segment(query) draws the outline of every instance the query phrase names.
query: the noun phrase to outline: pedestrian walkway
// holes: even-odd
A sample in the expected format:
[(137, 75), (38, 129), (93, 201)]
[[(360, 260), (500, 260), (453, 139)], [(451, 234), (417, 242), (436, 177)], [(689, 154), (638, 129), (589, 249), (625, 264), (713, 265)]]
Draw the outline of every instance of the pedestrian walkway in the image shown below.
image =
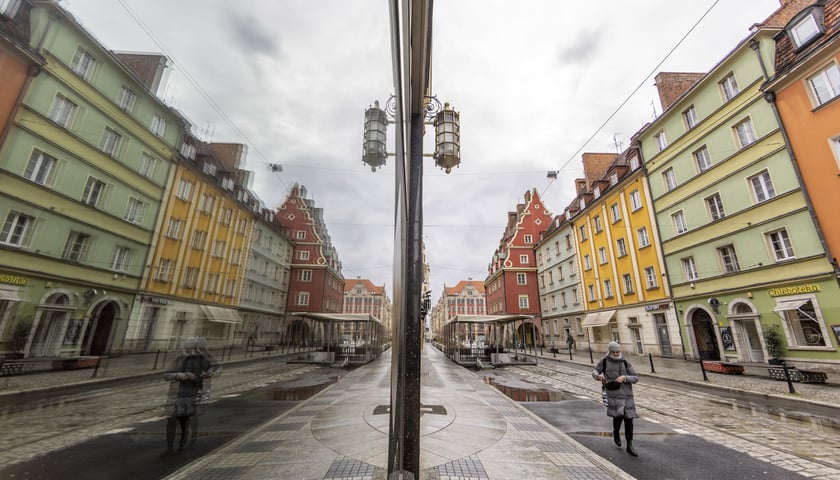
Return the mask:
[[(792, 382), (795, 393), (790, 393), (788, 383), (770, 378), (767, 364), (741, 364), (744, 368), (744, 373), (739, 375), (706, 372), (705, 380), (699, 362), (672, 358), (640, 356), (625, 353), (626, 358), (631, 362), (640, 375), (680, 381), (686, 383), (695, 383), (709, 387), (747, 392), (764, 396), (775, 396), (835, 407), (840, 406), (840, 373), (827, 371), (828, 380), (824, 383)], [(591, 359), (588, 351), (575, 351), (570, 358), (568, 350), (562, 350), (555, 354), (545, 351), (537, 353), (541, 361), (559, 361), (591, 366), (599, 361), (603, 353), (593, 353)]]
[[(420, 479), (508, 479), (512, 478), (592, 480), (633, 478), (556, 429), (468, 371), (447, 360), (441, 352), (427, 345), (423, 350), (421, 404)], [(309, 479), (385, 479), (387, 475), (390, 369), (389, 351), (382, 358), (353, 371), (339, 382), (217, 451), (171, 475), (168, 480), (228, 479), (257, 480), (280, 478)]]

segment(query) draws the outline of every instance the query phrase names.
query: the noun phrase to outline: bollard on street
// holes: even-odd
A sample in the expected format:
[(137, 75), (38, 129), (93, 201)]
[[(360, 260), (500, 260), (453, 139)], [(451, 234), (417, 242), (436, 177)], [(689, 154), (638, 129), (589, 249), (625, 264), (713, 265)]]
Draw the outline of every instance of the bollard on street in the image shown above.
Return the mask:
[(652, 353), (649, 353), (649, 358), (651, 373), (656, 373), (654, 367), (654, 365), (652, 357)]

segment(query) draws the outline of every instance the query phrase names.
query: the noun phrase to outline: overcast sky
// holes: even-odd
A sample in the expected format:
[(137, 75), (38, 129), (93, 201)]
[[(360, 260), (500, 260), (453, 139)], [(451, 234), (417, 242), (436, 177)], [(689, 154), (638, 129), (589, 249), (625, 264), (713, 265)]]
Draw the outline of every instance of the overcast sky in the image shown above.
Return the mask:
[[(447, 176), (428, 158), (424, 178), (424, 234), (435, 302), (444, 287), (469, 278), (483, 280), (508, 216), (529, 189), (537, 188), (550, 212), (560, 214), (573, 198), (574, 179), (582, 176), (581, 152), (615, 152), (626, 147), (631, 136), (662, 110), (652, 79), (660, 71), (707, 72), (749, 34), (750, 25), (762, 21), (779, 7), (779, 0), (605, 0), (587, 3), (550, 0), (439, 0), (434, 3), (433, 40), (433, 90), (440, 101), (448, 101), (461, 113), (462, 165)], [(348, 280), (360, 276), (391, 288), (394, 159), (374, 174), (360, 162), (364, 109), (378, 99), (383, 105), (393, 91), (387, 0), (64, 0), (60, 2), (109, 50), (163, 52), (172, 60), (169, 79), (158, 95), (189, 118), (198, 137), (210, 141), (243, 143), (250, 146), (246, 168), (256, 173), (253, 189), (269, 208), (277, 208), (295, 182), (304, 185), (323, 214)], [(548, 170), (561, 171), (555, 182), (545, 177)], [(426, 134), (427, 151), (431, 151), (433, 130)], [(282, 172), (272, 173), (268, 164), (281, 164)]]

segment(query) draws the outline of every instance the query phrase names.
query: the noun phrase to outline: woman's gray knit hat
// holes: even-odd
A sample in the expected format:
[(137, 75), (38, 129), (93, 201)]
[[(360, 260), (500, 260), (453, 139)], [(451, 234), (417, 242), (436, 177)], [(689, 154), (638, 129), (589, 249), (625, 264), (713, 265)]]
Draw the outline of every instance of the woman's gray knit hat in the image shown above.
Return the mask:
[(620, 344), (614, 341), (609, 343), (608, 347), (608, 351), (611, 352), (620, 352), (621, 350)]

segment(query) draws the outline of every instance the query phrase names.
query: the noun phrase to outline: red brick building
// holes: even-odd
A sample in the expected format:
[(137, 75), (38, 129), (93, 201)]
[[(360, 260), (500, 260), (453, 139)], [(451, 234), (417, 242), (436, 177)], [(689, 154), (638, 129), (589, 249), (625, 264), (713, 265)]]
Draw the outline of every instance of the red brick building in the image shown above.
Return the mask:
[[(323, 209), (315, 207), (314, 200), (307, 198), (306, 187), (295, 184), (282, 205), (276, 212), (276, 218), (281, 225), (288, 229), (293, 245), (293, 254), (290, 271), (291, 276), (286, 308), (286, 312), (308, 312), (341, 313), (343, 304), (344, 282), (337, 253), (331, 242), (323, 217)], [(308, 325), (301, 319), (290, 315), (287, 320), (290, 341), (308, 337)]]
[(529, 344), (535, 344), (532, 335), (532, 322), (538, 334), (538, 338), (542, 336), (540, 326), (540, 310), (537, 269), (534, 247), (540, 238), (540, 234), (552, 224), (553, 216), (543, 205), (536, 190), (525, 191), (524, 203), (518, 204), (515, 211), (509, 212), (507, 225), (498, 246), (488, 267), (488, 275), (484, 281), (487, 315), (521, 314), (534, 315), (534, 320), (527, 320), (517, 324), (517, 337)]

